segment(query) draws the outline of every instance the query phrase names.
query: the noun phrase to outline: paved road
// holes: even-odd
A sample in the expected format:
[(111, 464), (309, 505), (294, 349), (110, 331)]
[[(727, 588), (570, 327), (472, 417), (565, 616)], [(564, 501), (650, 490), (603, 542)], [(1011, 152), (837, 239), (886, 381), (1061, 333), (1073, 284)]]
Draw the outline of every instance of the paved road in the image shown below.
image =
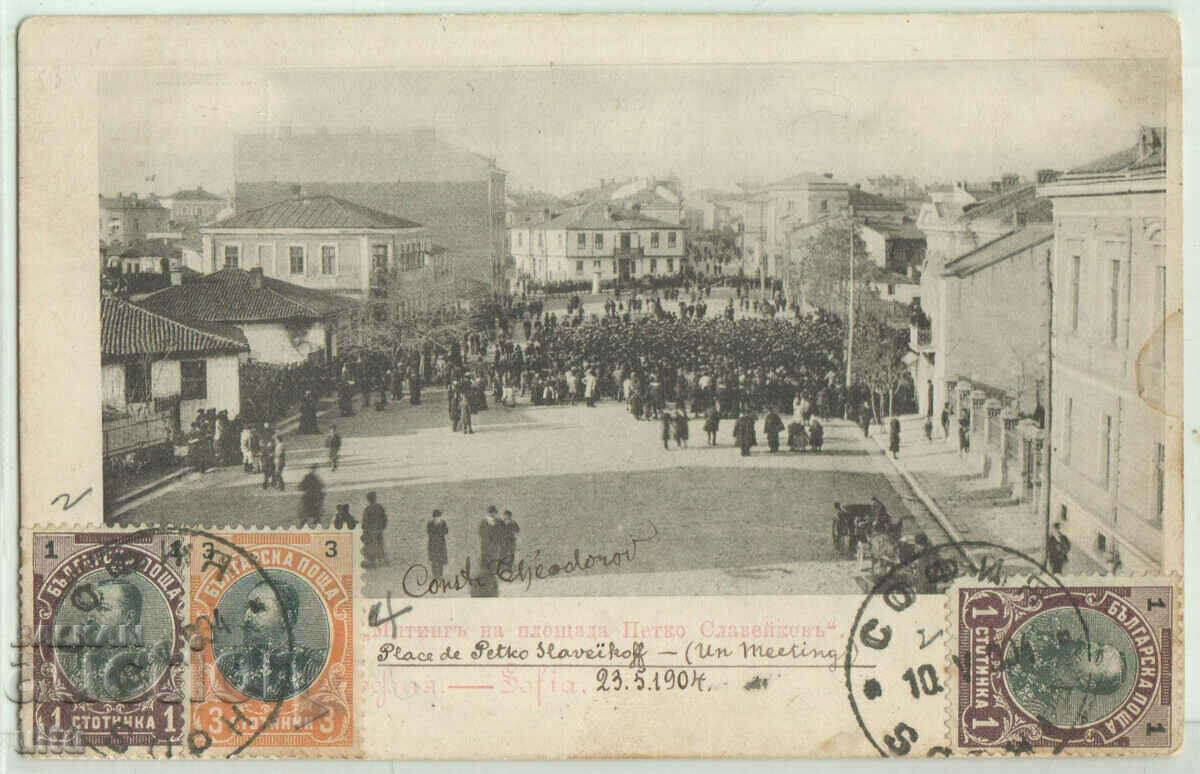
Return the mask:
[(261, 489), (261, 479), (233, 467), (190, 477), (118, 513), (120, 523), (282, 527), (297, 524), (299, 500), (296, 484), (314, 463), (326, 485), (326, 524), (338, 503), (349, 503), (357, 518), (365, 504), (365, 491), (375, 490), (390, 515), (386, 543), (391, 566), (365, 571), (369, 594), (403, 593), (404, 570), (426, 560), (424, 521), (435, 507), (443, 510), (450, 526), (448, 575), (460, 569), (468, 557), (478, 566), (478, 524), (489, 503), (512, 510), (521, 527), (518, 557), (547, 565), (567, 562), (578, 548), (584, 558), (631, 550), (634, 538), (656, 537), (637, 544), (636, 556), (616, 566), (502, 587), (503, 594), (548, 595), (786, 593), (857, 593), (855, 563), (836, 556), (829, 535), (833, 501), (860, 502), (877, 495), (894, 515), (914, 518), (907, 528), (927, 531), (936, 542), (943, 536), (874, 445), (849, 424), (830, 421), (823, 454), (770, 454), (760, 446), (750, 458), (742, 458), (732, 444), (732, 422), (722, 423), (718, 448), (707, 447), (699, 420), (692, 420), (690, 449), (662, 449), (659, 423), (635, 421), (620, 405), (493, 408), (476, 415), (474, 436), (449, 432), (443, 390), (425, 390), (425, 405), (393, 404), (383, 412), (369, 411), (336, 422), (345, 439), (340, 469), (329, 471), (319, 436), (290, 437), (285, 492)]

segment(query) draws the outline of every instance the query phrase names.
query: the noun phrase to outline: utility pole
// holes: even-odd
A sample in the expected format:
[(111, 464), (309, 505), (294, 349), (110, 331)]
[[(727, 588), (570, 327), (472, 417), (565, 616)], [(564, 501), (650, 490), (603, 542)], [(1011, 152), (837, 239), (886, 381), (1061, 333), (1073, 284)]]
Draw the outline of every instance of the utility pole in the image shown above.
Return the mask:
[(855, 313), (854, 293), (855, 289), (854, 248), (854, 227), (853, 218), (849, 217), (850, 246), (849, 273), (849, 299), (848, 322), (849, 333), (846, 362), (846, 387), (848, 393), (852, 385), (852, 366), (854, 339)]

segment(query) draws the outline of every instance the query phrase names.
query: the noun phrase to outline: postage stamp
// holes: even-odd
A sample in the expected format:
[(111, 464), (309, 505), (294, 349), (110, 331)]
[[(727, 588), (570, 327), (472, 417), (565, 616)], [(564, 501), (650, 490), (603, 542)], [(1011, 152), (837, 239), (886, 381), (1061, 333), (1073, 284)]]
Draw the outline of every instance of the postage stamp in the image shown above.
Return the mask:
[(183, 654), (188, 599), (183, 574), (157, 551), (160, 541), (148, 533), (114, 544), (112, 532), (52, 533), (35, 534), (32, 546), (32, 632), (33, 696), (29, 714), (32, 720), (32, 743), (37, 746), (62, 742), (67, 736), (84, 746), (110, 745), (113, 741), (136, 746), (178, 745), (183, 741), (185, 681)]
[(22, 710), (24, 751), (39, 753), (157, 756), (263, 756), (308, 747), (307, 757), (357, 755), (359, 743), (355, 685), (356, 572), (357, 534), (349, 532), (264, 532), (221, 533), (176, 527), (78, 532), (57, 529), (27, 532), (23, 609), (28, 623), (23, 630), (26, 701)]
[(956, 589), (956, 656), (958, 672), (956, 744), (961, 749), (1012, 750), (1019, 747), (1135, 751), (1148, 748), (1173, 748), (1177, 744), (1172, 702), (1178, 667), (1172, 655), (1179, 632), (1173, 614), (1178, 600), (1176, 589), (1169, 585), (1133, 585), (1109, 587), (1093, 586), (1000, 588), (967, 586)]
[(352, 752), (356, 748), (354, 571), (356, 551), (355, 534), (346, 532), (273, 533), (221, 535), (248, 555), (235, 554), (205, 535), (192, 535), (190, 549), (204, 560), (193, 567), (188, 580), (193, 619), (206, 624), (198, 652), (190, 664), (195, 700), (190, 707), (192, 732), (215, 750), (243, 748), (248, 738), (256, 736), (254, 752), (283, 748), (310, 747)]

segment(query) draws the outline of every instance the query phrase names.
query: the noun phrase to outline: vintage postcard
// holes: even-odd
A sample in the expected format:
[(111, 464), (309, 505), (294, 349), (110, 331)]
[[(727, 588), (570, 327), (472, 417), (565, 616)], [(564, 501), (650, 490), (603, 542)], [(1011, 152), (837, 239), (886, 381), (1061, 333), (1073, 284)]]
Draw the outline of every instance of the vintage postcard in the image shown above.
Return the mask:
[(19, 42), (20, 412), (20, 565), (8, 571), (21, 599), (19, 753), (42, 758), (404, 758), (1109, 756), (1173, 754), (1183, 743), (1181, 99), (1179, 26), (1165, 14), (976, 16), (44, 17), (24, 22)]

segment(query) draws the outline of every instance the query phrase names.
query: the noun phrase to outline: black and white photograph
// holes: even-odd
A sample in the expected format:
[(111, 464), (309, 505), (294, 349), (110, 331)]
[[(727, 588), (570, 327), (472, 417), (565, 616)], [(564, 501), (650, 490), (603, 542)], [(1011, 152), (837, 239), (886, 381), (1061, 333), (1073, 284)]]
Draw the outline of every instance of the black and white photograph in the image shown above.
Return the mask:
[(840, 63), (767, 66), (543, 67), (441, 71), (117, 71), (102, 79), (98, 146), (105, 522), (360, 528), (368, 593), (416, 596), (565, 596), (856, 593), (930, 545), (970, 539), (1013, 547), (1061, 572), (1112, 574), (1160, 570), (1167, 483), (1163, 401), (1167, 302), (1165, 234), (1167, 68), (1165, 61)]

